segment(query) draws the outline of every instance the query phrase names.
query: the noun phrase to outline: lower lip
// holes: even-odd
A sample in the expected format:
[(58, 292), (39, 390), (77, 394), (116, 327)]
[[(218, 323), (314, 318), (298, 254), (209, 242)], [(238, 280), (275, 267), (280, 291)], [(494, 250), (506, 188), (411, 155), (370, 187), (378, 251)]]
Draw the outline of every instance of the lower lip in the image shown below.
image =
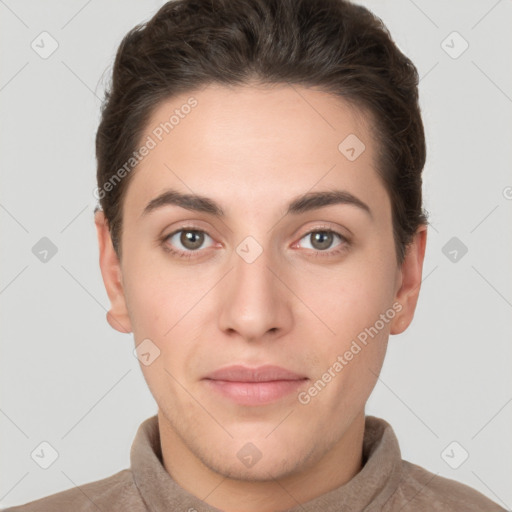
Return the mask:
[(241, 405), (262, 405), (277, 401), (297, 391), (297, 389), (305, 383), (307, 379), (295, 380), (286, 380), (263, 382), (238, 382), (217, 380), (205, 379), (213, 390), (237, 403)]

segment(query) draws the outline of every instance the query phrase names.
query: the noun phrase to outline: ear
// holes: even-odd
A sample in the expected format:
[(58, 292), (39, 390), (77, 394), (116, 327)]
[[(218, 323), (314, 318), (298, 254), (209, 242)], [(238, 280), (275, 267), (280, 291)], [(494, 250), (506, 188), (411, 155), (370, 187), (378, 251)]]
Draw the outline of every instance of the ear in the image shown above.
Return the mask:
[(120, 262), (112, 243), (109, 226), (103, 211), (100, 210), (95, 212), (95, 223), (97, 231), (99, 250), (99, 260), (103, 281), (111, 304), (111, 308), (107, 313), (107, 320), (111, 327), (122, 333), (129, 333), (132, 329), (131, 322), (129, 318), (125, 300)]
[(425, 253), (427, 233), (427, 225), (421, 225), (416, 232), (411, 243), (407, 248), (405, 257), (398, 274), (397, 285), (397, 290), (395, 296), (395, 302), (398, 302), (402, 307), (401, 311), (392, 319), (390, 330), (390, 334), (399, 334), (406, 330), (413, 318), (417, 303), (421, 286), (423, 265)]

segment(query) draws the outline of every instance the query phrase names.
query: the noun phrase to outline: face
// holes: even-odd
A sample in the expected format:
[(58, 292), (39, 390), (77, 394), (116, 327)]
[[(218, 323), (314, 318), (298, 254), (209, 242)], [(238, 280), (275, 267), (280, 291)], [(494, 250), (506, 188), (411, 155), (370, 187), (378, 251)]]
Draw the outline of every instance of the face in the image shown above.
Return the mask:
[[(376, 171), (376, 145), (370, 134), (370, 118), (331, 94), (295, 86), (247, 86), (232, 88), (212, 85), (202, 90), (178, 96), (160, 105), (153, 114), (142, 140), (156, 143), (133, 172), (123, 205), (122, 259), (118, 262), (100, 214), (97, 218), (103, 275), (112, 304), (109, 320), (118, 330), (133, 331), (136, 346), (142, 344), (141, 370), (158, 405), (161, 433), (217, 473), (241, 479), (260, 480), (286, 476), (317, 464), (345, 440), (356, 424), (361, 428), (364, 408), (381, 368), (389, 334), (403, 331), (412, 319), (420, 284), (425, 231), (418, 234), (402, 267), (397, 265), (389, 197)], [(168, 134), (161, 127), (178, 109), (181, 115)]]

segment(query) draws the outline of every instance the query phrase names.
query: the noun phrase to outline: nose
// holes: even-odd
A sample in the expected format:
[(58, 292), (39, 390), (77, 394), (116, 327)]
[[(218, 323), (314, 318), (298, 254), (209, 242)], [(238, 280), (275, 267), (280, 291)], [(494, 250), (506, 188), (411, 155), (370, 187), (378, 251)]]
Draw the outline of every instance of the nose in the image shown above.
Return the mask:
[(291, 308), (293, 295), (287, 287), (282, 277), (275, 258), (271, 257), (270, 251), (264, 249), (253, 262), (244, 254), (242, 246), (238, 252), (234, 251), (232, 261), (233, 267), (221, 289), (219, 298), (220, 312), (218, 319), (220, 329), (231, 336), (237, 335), (245, 340), (251, 342), (279, 337), (290, 329), (293, 321)]

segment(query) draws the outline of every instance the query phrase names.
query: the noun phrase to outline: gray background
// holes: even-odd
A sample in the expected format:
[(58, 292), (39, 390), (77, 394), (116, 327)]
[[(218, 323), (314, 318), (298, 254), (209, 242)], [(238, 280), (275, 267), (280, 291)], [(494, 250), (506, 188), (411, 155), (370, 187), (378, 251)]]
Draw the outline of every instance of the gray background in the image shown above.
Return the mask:
[[(94, 139), (104, 81), (122, 36), (134, 25), (149, 18), (163, 2), (154, 0), (1, 1), (0, 9), (1, 190), (0, 194), (1, 250), (0, 298), (2, 329), (0, 429), (2, 438), (0, 469), (0, 507), (25, 502), (110, 475), (129, 466), (129, 450), (138, 425), (157, 410), (145, 383), (133, 351), (133, 337), (114, 332), (104, 320), (108, 302), (101, 279), (93, 220), (95, 176)], [(512, 406), (511, 365), (512, 251), (510, 221), (512, 202), (511, 148), (512, 76), (510, 64), (512, 1), (370, 0), (362, 2), (383, 19), (400, 48), (415, 62), (421, 76), (420, 93), (428, 144), (428, 162), (425, 169), (425, 206), (432, 213), (423, 283), (415, 321), (405, 334), (392, 337), (382, 373), (366, 411), (389, 421), (398, 435), (404, 459), (475, 488), (507, 508), (512, 507)], [(48, 469), (42, 469), (29, 455), (46, 440), (60, 455)], [(60, 46), (45, 60), (30, 45), (45, 30)], [(31, 249), (45, 236), (58, 248), (42, 262), (43, 253)], [(451, 33), (456, 30), (470, 46), (460, 55), (464, 41)], [(451, 468), (463, 459), (464, 449), (470, 456), (456, 469)], [(469, 250), (462, 257), (461, 243)]]

